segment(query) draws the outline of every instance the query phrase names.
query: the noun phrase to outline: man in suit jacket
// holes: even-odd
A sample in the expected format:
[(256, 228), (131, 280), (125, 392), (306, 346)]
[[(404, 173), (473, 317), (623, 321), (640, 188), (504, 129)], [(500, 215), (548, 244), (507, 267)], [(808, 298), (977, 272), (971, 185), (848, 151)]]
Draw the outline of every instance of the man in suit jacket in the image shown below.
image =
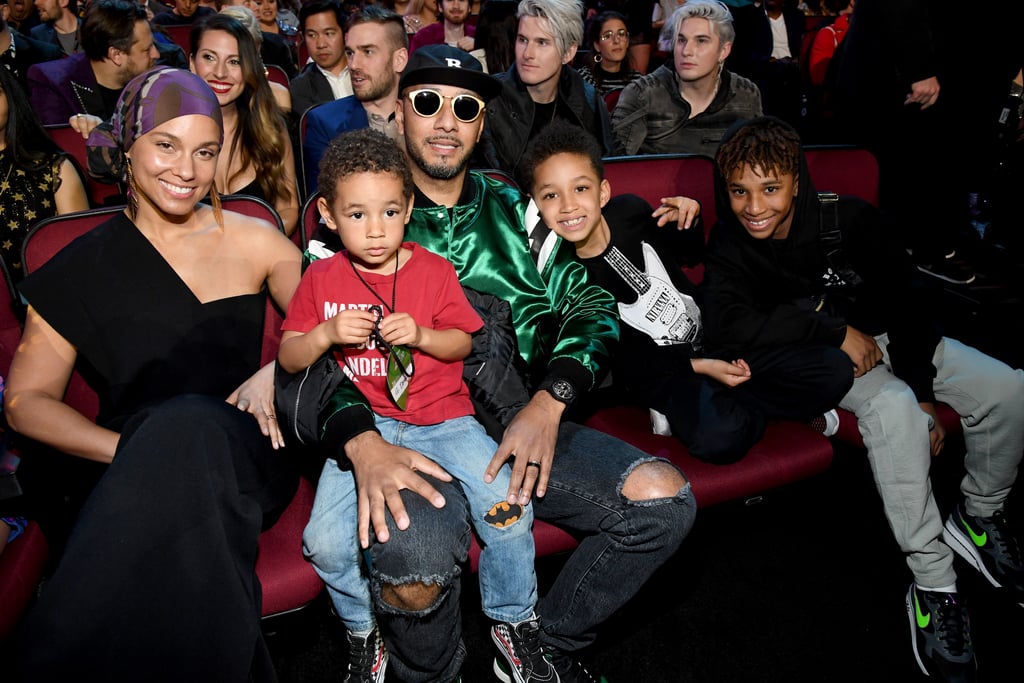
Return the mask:
[(293, 78), (290, 85), (293, 109), (299, 115), (314, 106), (353, 95), (353, 91), (345, 49), (343, 30), (345, 12), (335, 0), (315, 0), (301, 7), (299, 17), (301, 34), (312, 62), (304, 66), (302, 72)]
[(765, 0), (737, 11), (735, 24), (737, 43), (746, 54), (738, 55), (739, 63), (731, 60), (726, 63), (756, 83), (761, 91), (764, 114), (782, 118), (794, 126), (800, 126), (801, 90), (801, 74), (799, 62), (803, 35), (806, 21), (803, 13), (781, 0)]
[(311, 193), (317, 189), (319, 162), (329, 142), (341, 132), (369, 126), (396, 139), (399, 135), (395, 115), (398, 93), (399, 78), (408, 60), (407, 38), (402, 18), (395, 13), (376, 5), (368, 5), (350, 18), (345, 38), (354, 95), (314, 107), (306, 115), (306, 127), (302, 143), (307, 193)]
[(37, 63), (58, 59), (62, 56), (59, 48), (24, 36), (13, 30), (6, 20), (9, 8), (6, 0), (0, 0), (0, 68), (5, 68), (12, 73), (25, 90), (30, 91), (27, 76), (30, 66)]
[(64, 55), (68, 56), (82, 51), (80, 46), (79, 35), (79, 30), (81, 22), (77, 15), (78, 5), (77, 0), (38, 0), (37, 5), (43, 23), (33, 28), (30, 33), (30, 37), (41, 42), (49, 43), (58, 47)]
[(75, 114), (88, 114), (107, 120), (112, 114), (120, 91), (133, 77), (152, 68), (159, 54), (154, 44), (152, 32), (146, 18), (146, 10), (131, 0), (96, 0), (87, 10), (80, 33), (83, 52), (67, 58), (32, 66), (28, 73), (30, 96), (33, 107), (44, 124), (66, 123)]

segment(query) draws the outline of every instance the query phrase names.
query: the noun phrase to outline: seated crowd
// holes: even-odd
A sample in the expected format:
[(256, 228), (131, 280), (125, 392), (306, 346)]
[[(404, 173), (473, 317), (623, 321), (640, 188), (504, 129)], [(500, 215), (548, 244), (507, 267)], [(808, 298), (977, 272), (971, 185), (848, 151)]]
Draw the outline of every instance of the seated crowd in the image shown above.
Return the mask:
[[(15, 634), (15, 681), (276, 681), (261, 627), (255, 544), (297, 490), (301, 447), (320, 456), (316, 497), (301, 543), (347, 633), (349, 681), (455, 681), (466, 658), (459, 599), (472, 537), (480, 539), (480, 598), (495, 648), (494, 675), (501, 681), (598, 681), (577, 655), (685, 542), (699, 502), (683, 469), (583, 423), (608, 397), (649, 411), (653, 430), (675, 437), (693, 458), (718, 465), (741, 461), (772, 421), (834, 422), (839, 408), (855, 416), (887, 520), (911, 574), (906, 599), (915, 660), (924, 673), (945, 681), (972, 681), (976, 668), (967, 609), (959, 596), (953, 558), (958, 554), (1015, 602), (1024, 603), (1024, 561), (1004, 510), (1024, 451), (1024, 372), (943, 334), (934, 313), (935, 283), (969, 284), (974, 271), (955, 251), (957, 225), (969, 216), (970, 181), (939, 189), (939, 127), (978, 102), (994, 109), (1020, 88), (1020, 56), (996, 56), (983, 79), (938, 68), (940, 22), (920, 0), (825, 0), (833, 16), (808, 19), (790, 2), (520, 0), (238, 1), (37, 0), (38, 10), (0, 0), (0, 229), (5, 230), (1, 263), (20, 300), (24, 335), (4, 379), (4, 416), (23, 443), (30, 483), (55, 451), (92, 462), (67, 526), (52, 530), (61, 557)], [(682, 188), (656, 205), (612, 187), (603, 162), (613, 156), (691, 153), (715, 160), (714, 207), (703, 207)], [(21, 246), (38, 220), (90, 207), (84, 171), (120, 187), (123, 210), (26, 277)], [(859, 144), (880, 161), (880, 205), (818, 192), (810, 176), (804, 145), (821, 141)], [(932, 492), (929, 463), (946, 445), (938, 401), (962, 418), (965, 474), (955, 509), (943, 520)], [(532, 567), (534, 519), (570, 530), (580, 541), (543, 595)], [(992, 117), (948, 153), (973, 168), (986, 169), (1008, 137)], [(38, 507), (31, 492), (0, 501), (0, 553)], [(76, 367), (100, 396), (99, 417), (89, 420), (63, 401)], [(284, 230), (221, 208), (221, 195), (258, 197), (276, 213)], [(276, 363), (259, 363), (267, 297), (285, 313)], [(57, 147), (49, 132), (68, 126), (85, 140), (85, 159)], [(287, 402), (274, 392), (307, 373), (325, 385)], [(302, 411), (311, 416), (315, 447), (291, 442)], [(892, 116), (884, 134), (865, 126), (868, 104)], [(306, 199), (321, 219), (311, 236), (301, 214)], [(884, 26), (909, 26), (920, 22), (894, 45)], [(912, 175), (917, 202), (906, 202), (899, 183)], [(873, 65), (875, 96), (867, 97), (865, 66)], [(899, 64), (889, 73), (876, 67), (880, 55)], [(701, 262), (702, 279), (683, 270)]]

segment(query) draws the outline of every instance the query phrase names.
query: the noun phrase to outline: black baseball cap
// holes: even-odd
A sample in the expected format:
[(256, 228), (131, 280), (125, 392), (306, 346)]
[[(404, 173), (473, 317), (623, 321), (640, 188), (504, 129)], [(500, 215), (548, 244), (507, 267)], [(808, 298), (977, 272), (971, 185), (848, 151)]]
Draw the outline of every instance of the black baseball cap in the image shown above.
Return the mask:
[(501, 84), (485, 72), (479, 61), (469, 53), (457, 48), (442, 44), (419, 47), (410, 57), (400, 79), (399, 88), (401, 93), (411, 86), (427, 84), (449, 85), (473, 91), (486, 102), (497, 96), (501, 90)]

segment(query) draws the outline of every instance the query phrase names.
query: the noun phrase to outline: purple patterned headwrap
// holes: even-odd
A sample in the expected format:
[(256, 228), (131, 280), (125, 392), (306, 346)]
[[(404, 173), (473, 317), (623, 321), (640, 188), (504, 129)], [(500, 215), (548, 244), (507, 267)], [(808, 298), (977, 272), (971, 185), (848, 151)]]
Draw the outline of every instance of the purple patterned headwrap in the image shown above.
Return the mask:
[(122, 182), (125, 175), (125, 154), (137, 139), (166, 122), (185, 115), (204, 115), (213, 119), (221, 130), (221, 141), (224, 134), (220, 107), (215, 95), (204, 80), (189, 71), (167, 67), (159, 67), (134, 77), (124, 88), (117, 102), (113, 116), (93, 130), (86, 142), (90, 175), (110, 182)]

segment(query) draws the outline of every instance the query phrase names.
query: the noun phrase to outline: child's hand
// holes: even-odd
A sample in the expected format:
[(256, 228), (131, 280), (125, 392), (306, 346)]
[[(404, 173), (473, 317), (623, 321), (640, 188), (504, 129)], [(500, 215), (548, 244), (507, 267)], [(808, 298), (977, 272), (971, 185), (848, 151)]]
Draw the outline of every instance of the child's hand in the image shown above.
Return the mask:
[(348, 309), (340, 312), (329, 321), (330, 341), (334, 344), (345, 344), (358, 345), (367, 343), (374, 326), (376, 317), (368, 311), (356, 309)]
[(875, 339), (871, 336), (863, 333), (848, 325), (845, 337), (840, 349), (849, 356), (854, 366), (854, 378), (861, 377), (875, 367), (882, 359), (882, 353)]
[(931, 419), (931, 427), (929, 433), (931, 456), (937, 456), (942, 452), (944, 445), (945, 432), (935, 408), (935, 404), (931, 402), (919, 402), (921, 408)]
[(677, 221), (677, 229), (684, 230), (690, 229), (701, 210), (700, 202), (683, 196), (660, 198), (661, 205), (653, 212), (652, 217), (658, 219), (657, 225), (661, 227), (672, 221)]
[(413, 318), (408, 313), (398, 312), (389, 315), (382, 320), (379, 327), (383, 338), (391, 345), (402, 345), (412, 348), (418, 347), (422, 339), (421, 329)]
[(703, 374), (712, 378), (729, 387), (735, 387), (750, 379), (751, 373), (749, 366), (743, 359), (737, 359), (730, 362), (717, 359), (700, 358), (691, 360), (694, 371), (699, 374)]

